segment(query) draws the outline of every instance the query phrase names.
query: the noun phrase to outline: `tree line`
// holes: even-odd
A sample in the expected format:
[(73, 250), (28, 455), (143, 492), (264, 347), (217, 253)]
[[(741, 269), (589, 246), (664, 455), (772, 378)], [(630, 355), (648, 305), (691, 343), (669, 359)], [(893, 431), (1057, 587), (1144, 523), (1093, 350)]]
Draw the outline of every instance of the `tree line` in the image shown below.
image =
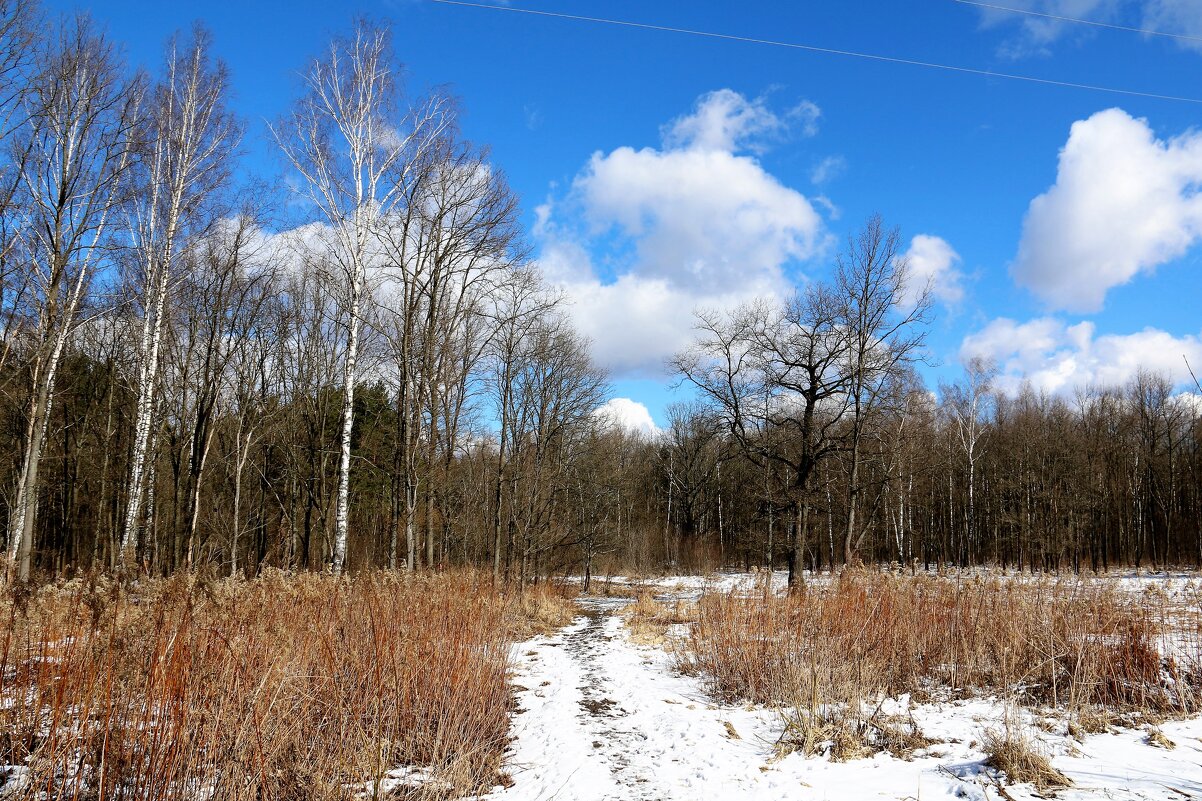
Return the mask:
[(404, 87), (386, 28), (361, 22), (305, 67), (291, 111), (268, 127), (288, 177), (288, 191), (275, 193), (244, 178), (239, 159), (246, 126), (229, 108), (230, 77), (202, 26), (169, 41), (155, 71), (130, 68), (101, 27), (85, 15), (50, 19), (27, 0), (0, 0), (0, 511), (8, 573), (20, 579), (95, 568), (163, 575), (188, 568), (251, 576), (268, 566), (297, 570), (429, 569), (469, 564), (519, 582), (571, 571), (697, 569), (736, 564), (818, 569), (871, 560), (917, 565), (998, 563), (1035, 570), (1202, 561), (1197, 407), (1162, 377), (1142, 374), (1126, 387), (1082, 389), (1074, 398), (997, 392), (994, 366), (970, 362), (963, 381), (930, 394), (919, 377), (931, 307), (928, 288), (915, 286), (893, 231), (874, 217), (847, 244), (828, 281), (813, 281), (790, 298), (698, 315), (696, 340), (671, 365), (696, 399), (670, 408), (668, 429), (654, 436), (632, 433), (599, 412), (610, 392), (560, 293), (540, 276), (523, 237), (518, 201), (486, 150), (462, 137), (455, 100), (442, 91), (416, 95)]

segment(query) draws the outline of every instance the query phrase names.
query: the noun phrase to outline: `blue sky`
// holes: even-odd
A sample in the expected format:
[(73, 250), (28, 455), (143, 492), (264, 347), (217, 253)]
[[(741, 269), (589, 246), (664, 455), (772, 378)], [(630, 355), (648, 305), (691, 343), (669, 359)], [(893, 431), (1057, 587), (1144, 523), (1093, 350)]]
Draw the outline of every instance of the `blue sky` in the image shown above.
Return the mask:
[[(614, 375), (615, 393), (646, 405), (659, 422), (671, 397), (662, 359), (687, 339), (690, 312), (826, 276), (841, 241), (875, 212), (900, 229), (917, 267), (933, 278), (939, 300), (931, 329), (929, 383), (956, 378), (962, 355), (979, 353), (999, 359), (1007, 387), (1027, 378), (1048, 391), (1068, 392), (1085, 381), (1123, 381), (1140, 363), (1184, 377), (1183, 353), (1202, 364), (1198, 307), (1202, 253), (1202, 104), (1039, 85), (760, 45), (405, 0), (390, 2), (127, 2), (86, 5), (127, 48), (131, 62), (155, 66), (167, 35), (201, 18), (232, 71), (236, 108), (248, 121), (246, 168), (270, 179), (282, 171), (263, 124), (288, 109), (304, 62), (358, 13), (393, 23), (396, 50), (416, 90), (444, 84), (462, 101), (464, 134), (487, 145), (521, 197), (535, 253), (575, 299), (574, 313)], [(778, 40), (1202, 100), (1202, 0), (997, 0), (1016, 7), (1180, 34), (1185, 38), (1151, 36), (984, 9), (952, 0), (873, 0), (821, 3), (513, 0), (513, 6)], [(53, 10), (82, 7), (53, 0)]]

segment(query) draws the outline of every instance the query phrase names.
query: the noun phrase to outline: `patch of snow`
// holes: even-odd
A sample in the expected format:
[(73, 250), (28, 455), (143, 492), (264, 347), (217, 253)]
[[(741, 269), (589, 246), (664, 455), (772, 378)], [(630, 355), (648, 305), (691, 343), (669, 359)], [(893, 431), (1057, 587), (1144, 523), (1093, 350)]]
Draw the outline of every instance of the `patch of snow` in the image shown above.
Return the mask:
[(29, 784), (29, 770), (26, 766), (18, 765), (0, 765), (0, 799), (14, 798), (19, 797)]
[(369, 799), (386, 798), (405, 790), (415, 790), (421, 788), (449, 793), (452, 789), (449, 784), (437, 778), (433, 769), (417, 766), (406, 766), (387, 771), (378, 783), (371, 781), (366, 782), (363, 790), (357, 793), (356, 797)]

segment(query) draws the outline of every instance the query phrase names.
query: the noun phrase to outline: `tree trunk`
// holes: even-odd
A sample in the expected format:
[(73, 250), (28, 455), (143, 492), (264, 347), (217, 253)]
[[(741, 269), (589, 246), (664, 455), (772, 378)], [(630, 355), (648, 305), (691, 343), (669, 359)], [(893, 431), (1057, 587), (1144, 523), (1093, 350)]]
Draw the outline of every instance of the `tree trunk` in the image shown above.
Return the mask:
[(337, 492), (336, 527), (332, 568), (334, 575), (341, 575), (346, 562), (349, 524), (349, 489), (353, 425), (354, 421), (354, 399), (360, 328), (360, 296), (362, 289), (361, 266), (357, 264), (353, 267), (355, 274), (351, 303), (348, 312), (348, 338), (344, 369), (344, 385), (340, 439), (339, 479)]

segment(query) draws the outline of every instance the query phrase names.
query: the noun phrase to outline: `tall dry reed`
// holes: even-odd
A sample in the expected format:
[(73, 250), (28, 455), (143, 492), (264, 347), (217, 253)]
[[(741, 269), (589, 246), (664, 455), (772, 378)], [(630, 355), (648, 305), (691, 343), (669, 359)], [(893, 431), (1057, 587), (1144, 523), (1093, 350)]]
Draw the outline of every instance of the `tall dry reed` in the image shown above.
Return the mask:
[(698, 605), (698, 619), (680, 656), (682, 668), (705, 677), (718, 697), (813, 707), (831, 703), (845, 704), (904, 694), (979, 692), (1069, 708), (1100, 704), (1112, 710), (1143, 710), (1164, 714), (1196, 712), (1202, 705), (1202, 643), (1198, 604), (1173, 604), (1162, 594), (1132, 595), (1105, 581), (1018, 580), (1005, 578), (906, 577), (850, 570), (830, 584), (812, 586), (790, 596), (747, 596), (736, 593), (707, 595)]
[(426, 779), (400, 791), (400, 797), (444, 796), (489, 787), (499, 779), (511, 703), (507, 672), (516, 605), (491, 588), (489, 580), (468, 573), (420, 577), (376, 573), (352, 580), (275, 573), (251, 582), (209, 581), (190, 576), (126, 587), (99, 576), (3, 598), (0, 640), (0, 763), (20, 767), (23, 797), (54, 799), (343, 799), (378, 794), (382, 777), (407, 765)]

